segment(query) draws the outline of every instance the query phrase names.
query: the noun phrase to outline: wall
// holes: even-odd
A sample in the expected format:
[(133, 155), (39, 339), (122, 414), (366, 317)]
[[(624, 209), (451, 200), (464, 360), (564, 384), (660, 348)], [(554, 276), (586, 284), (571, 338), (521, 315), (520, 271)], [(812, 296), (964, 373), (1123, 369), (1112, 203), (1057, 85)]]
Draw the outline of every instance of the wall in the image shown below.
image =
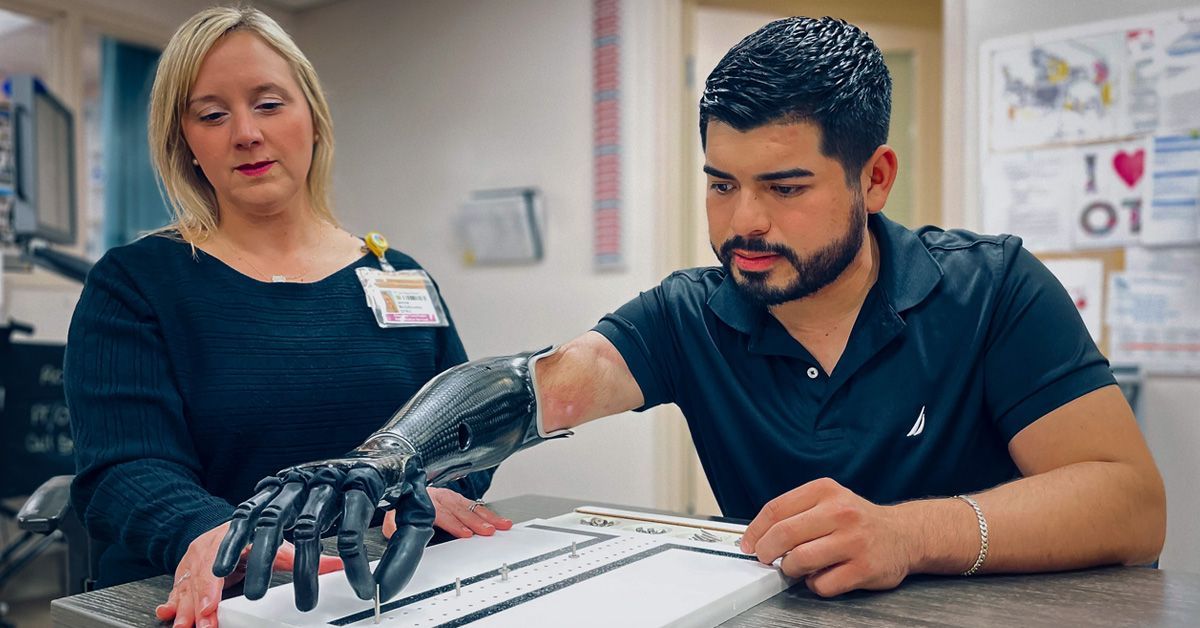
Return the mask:
[[(159, 0), (0, 0), (0, 8), (46, 17), (68, 14), (94, 24), (103, 24), (109, 32), (143, 41), (143, 43), (163, 45), (178, 26), (191, 15), (205, 8), (223, 3), (206, 0), (173, 0), (166, 2)], [(294, 25), (294, 13), (266, 2), (244, 0), (238, 4), (258, 7), (268, 14), (290, 32)]]
[[(317, 67), (332, 106), (338, 144), (334, 197), (338, 215), (353, 232), (377, 230), (424, 265), (438, 281), (471, 357), (508, 353), (565, 341), (589, 329), (601, 316), (661, 279), (655, 249), (655, 156), (644, 149), (657, 132), (649, 116), (655, 109), (654, 78), (645, 64), (655, 57), (639, 48), (655, 45), (648, 29), (657, 14), (650, 3), (626, 3), (623, 38), (624, 70), (641, 78), (623, 83), (625, 141), (627, 272), (599, 274), (591, 268), (591, 51), (591, 2), (584, 0), (447, 1), (431, 3), (349, 0), (299, 14), (296, 38)], [(631, 413), (582, 427), (574, 438), (537, 447), (517, 455), (500, 468), (490, 498), (539, 493), (648, 506), (655, 504), (656, 437), (651, 417)], [(504, 268), (467, 268), (461, 263), (452, 223), (457, 206), (474, 190), (531, 185), (542, 189), (547, 215), (546, 258), (538, 264)]]
[[(49, 69), (45, 78), (59, 96), (76, 112), (81, 110), (84, 77), (85, 31), (94, 30), (129, 41), (156, 46), (164, 45), (179, 24), (196, 12), (214, 4), (213, 0), (176, 0), (172, 2), (147, 0), (0, 0), (0, 8), (26, 14), (50, 21), (53, 26), (50, 41), (53, 53), (45, 62)], [(30, 272), (7, 272), (0, 283), (0, 322), (7, 322), (8, 317), (33, 324), (36, 330), (32, 341), (65, 342), (69, 321), (80, 292), (80, 286), (41, 270)], [(88, 215), (85, 160), (87, 151), (81, 148), (76, 151), (81, 163), (77, 164), (80, 234), (85, 233)], [(268, 4), (247, 1), (243, 4), (259, 6), (287, 29), (293, 28), (293, 14)], [(77, 146), (82, 146), (84, 135), (81, 117), (77, 112)], [(20, 46), (20, 41), (4, 40), (0, 46)]]
[[(947, 186), (947, 194), (962, 194), (958, 199), (948, 198), (945, 207), (962, 206), (961, 217), (947, 213), (947, 225), (978, 229), (982, 222), (979, 204), (979, 104), (978, 55), (980, 43), (992, 38), (1198, 5), (1181, 0), (1142, 0), (1136, 4), (1119, 0), (1094, 0), (1085, 4), (1034, 0), (944, 0), (948, 33), (946, 59), (961, 59), (961, 64), (947, 64), (946, 111), (963, 112), (958, 120), (962, 126), (947, 133), (947, 177), (963, 181), (962, 187)], [(1194, 409), (1200, 405), (1200, 378), (1151, 377), (1144, 385), (1139, 414), (1149, 443), (1166, 481), (1168, 504), (1168, 535), (1161, 561), (1162, 567), (1200, 573), (1200, 499), (1195, 490), (1195, 479), (1200, 476), (1200, 465), (1194, 452), (1200, 449), (1200, 429)], [(961, 136), (962, 142), (948, 140)]]

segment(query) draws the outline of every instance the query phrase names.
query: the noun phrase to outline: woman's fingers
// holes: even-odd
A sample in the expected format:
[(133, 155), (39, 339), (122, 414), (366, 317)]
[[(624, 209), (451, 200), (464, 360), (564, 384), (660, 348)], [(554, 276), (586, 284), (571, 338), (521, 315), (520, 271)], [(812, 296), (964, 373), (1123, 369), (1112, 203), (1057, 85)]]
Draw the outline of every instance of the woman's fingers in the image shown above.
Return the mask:
[(322, 555), (319, 560), (318, 569), (318, 574), (324, 574), (345, 569), (344, 568), (344, 564), (341, 558), (337, 556)]
[(394, 510), (390, 510), (386, 512), (382, 527), (383, 538), (390, 539), (397, 529), (396, 518), (396, 514)]
[(281, 544), (277, 551), (271, 568), (276, 571), (288, 571), (293, 569), (295, 558), (295, 547), (291, 542), (284, 540)]
[(473, 536), (472, 530), (464, 523), (459, 518), (457, 514), (447, 509), (438, 508), (435, 518), (434, 525), (457, 538), (467, 538)]
[[(476, 534), (491, 536), (497, 529), (506, 530), (512, 527), (512, 521), (496, 514), (481, 502), (475, 502), (450, 489), (429, 488), (429, 494), (436, 507), (435, 525), (458, 538), (466, 538)], [(385, 517), (385, 534), (388, 521)]]
[(474, 509), (474, 514), (478, 516), (481, 520), (499, 530), (509, 530), (513, 525), (512, 521), (492, 511), (488, 506), (482, 504)]
[(167, 601), (156, 607), (155, 612), (156, 617), (161, 621), (170, 621), (175, 617), (177, 609), (178, 588), (173, 588), (170, 593)]
[(477, 506), (473, 512), (469, 508), (456, 513), (460, 521), (473, 533), (485, 536), (492, 536), (495, 532), (496, 526), (486, 519), (480, 511), (484, 510), (483, 506)]
[(218, 616), (215, 612), (209, 615), (202, 615), (197, 618), (195, 624), (196, 628), (218, 628), (218, 622), (217, 620)]
[(192, 586), (196, 591), (193, 597), (195, 606), (194, 611), (197, 616), (215, 615), (219, 603), (221, 599), (221, 593), (223, 589), (223, 579), (215, 578), (199, 580)]
[(186, 588), (179, 597), (173, 624), (173, 628), (191, 628), (194, 624), (195, 615), (194, 614), (195, 603), (189, 587), (183, 584)]

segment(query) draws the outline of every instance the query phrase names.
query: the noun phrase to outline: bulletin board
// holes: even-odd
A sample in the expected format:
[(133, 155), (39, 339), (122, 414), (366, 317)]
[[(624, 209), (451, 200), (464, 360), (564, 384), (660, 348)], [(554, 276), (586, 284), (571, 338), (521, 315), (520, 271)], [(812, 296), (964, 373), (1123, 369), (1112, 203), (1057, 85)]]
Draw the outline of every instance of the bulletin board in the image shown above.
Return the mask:
[(1147, 372), (1200, 374), (1200, 6), (989, 40), (981, 46), (980, 171), (984, 231), (1021, 235), (1026, 247), (1043, 259), (1072, 295), (1090, 331), (1112, 362), (1138, 364)]

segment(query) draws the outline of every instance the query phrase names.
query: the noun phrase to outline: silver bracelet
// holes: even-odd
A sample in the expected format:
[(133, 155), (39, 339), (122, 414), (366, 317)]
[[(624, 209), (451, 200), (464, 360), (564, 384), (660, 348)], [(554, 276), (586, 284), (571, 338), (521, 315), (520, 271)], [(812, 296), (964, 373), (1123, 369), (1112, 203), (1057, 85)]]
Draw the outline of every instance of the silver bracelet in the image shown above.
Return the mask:
[(988, 550), (988, 528), (986, 520), (980, 507), (976, 501), (971, 497), (964, 495), (956, 495), (955, 498), (962, 500), (972, 507), (977, 517), (979, 526), (980, 536), (980, 550), (977, 558), (972, 567), (961, 574), (963, 576), (970, 576), (975, 574), (983, 565), (987, 556)]

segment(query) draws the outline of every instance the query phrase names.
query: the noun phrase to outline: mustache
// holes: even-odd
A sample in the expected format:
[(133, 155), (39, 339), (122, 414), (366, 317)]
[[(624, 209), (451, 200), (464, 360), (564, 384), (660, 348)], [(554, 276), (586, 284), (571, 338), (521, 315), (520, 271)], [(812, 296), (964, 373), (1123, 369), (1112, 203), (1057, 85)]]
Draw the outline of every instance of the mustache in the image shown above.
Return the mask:
[(786, 259), (794, 265), (798, 265), (799, 257), (794, 250), (783, 244), (769, 242), (761, 238), (747, 238), (736, 234), (724, 241), (717, 252), (721, 262), (727, 265), (731, 259), (733, 250), (737, 249), (749, 252), (756, 252), (780, 255)]

